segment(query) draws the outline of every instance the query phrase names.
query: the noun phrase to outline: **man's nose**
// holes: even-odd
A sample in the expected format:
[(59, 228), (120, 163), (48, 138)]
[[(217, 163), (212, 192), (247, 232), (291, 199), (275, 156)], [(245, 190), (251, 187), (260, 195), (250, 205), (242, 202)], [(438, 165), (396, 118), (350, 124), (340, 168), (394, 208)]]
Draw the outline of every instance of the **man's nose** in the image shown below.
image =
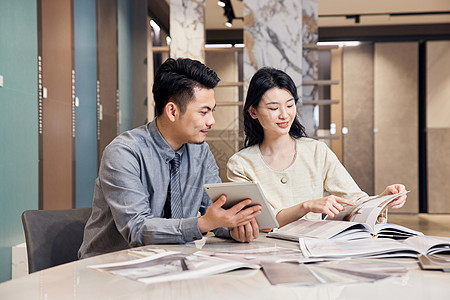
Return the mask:
[(211, 112), (210, 116), (207, 121), (206, 125), (209, 127), (210, 127), (215, 124), (215, 120), (213, 115)]

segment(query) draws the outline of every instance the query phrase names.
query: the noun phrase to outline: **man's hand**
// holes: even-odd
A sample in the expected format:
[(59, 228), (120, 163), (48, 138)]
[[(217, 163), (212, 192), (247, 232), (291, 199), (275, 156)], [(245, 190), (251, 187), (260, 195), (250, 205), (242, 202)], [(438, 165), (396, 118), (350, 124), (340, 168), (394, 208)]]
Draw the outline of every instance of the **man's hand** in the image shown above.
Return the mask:
[[(379, 195), (380, 196), (384, 196), (391, 195), (403, 192), (407, 191), (406, 190), (405, 186), (401, 184), (392, 184), (394, 185), (387, 186), (384, 192)], [(393, 209), (397, 209), (403, 207), (406, 201), (407, 195), (403, 195), (389, 204)]]
[(355, 206), (354, 202), (347, 200), (343, 198), (332, 195), (326, 197), (314, 200), (311, 200), (304, 202), (304, 207), (305, 205), (307, 211), (310, 212), (327, 214), (331, 219), (340, 212), (344, 210), (344, 207), (340, 204), (346, 204), (351, 206)]
[(235, 227), (230, 230), (230, 234), (233, 239), (240, 242), (250, 242), (259, 237), (259, 227), (255, 219), (253, 218), (250, 222), (245, 225)]
[(243, 208), (251, 203), (251, 199), (247, 199), (242, 201), (230, 208), (226, 210), (222, 208), (226, 201), (225, 195), (221, 195), (214, 203), (209, 206), (205, 214), (199, 218), (198, 222), (198, 226), (201, 232), (204, 233), (219, 227), (237, 227), (245, 225), (251, 222), (255, 217), (261, 213), (261, 206), (257, 205), (243, 209)]

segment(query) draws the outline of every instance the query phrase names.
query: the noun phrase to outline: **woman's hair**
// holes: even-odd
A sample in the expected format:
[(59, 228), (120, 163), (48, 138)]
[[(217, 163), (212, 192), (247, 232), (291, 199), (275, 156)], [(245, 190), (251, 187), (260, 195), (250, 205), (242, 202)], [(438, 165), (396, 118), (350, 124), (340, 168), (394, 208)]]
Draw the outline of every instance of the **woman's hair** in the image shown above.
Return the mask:
[[(275, 88), (285, 89), (291, 93), (296, 104), (297, 104), (299, 98), (297, 93), (297, 89), (292, 79), (289, 75), (282, 71), (274, 68), (265, 67), (260, 69), (255, 73), (250, 82), (243, 110), (244, 120), (244, 134), (245, 132), (244, 148), (259, 144), (264, 140), (264, 133), (263, 128), (257, 119), (252, 118), (249, 112), (249, 107), (257, 108), (264, 94), (270, 89)], [(300, 124), (297, 113), (290, 129), (289, 134), (291, 137), (296, 138), (306, 137), (305, 128)]]

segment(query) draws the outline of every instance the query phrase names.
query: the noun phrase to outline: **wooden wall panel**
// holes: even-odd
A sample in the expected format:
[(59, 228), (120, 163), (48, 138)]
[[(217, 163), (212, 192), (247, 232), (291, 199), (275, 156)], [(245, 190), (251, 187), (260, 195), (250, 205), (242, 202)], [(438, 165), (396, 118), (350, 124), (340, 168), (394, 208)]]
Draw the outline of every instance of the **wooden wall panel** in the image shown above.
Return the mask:
[(47, 98), (42, 99), (42, 133), (40, 137), (41, 179), (40, 208), (47, 209), (59, 209), (72, 208), (74, 200), (73, 173), (74, 152), (73, 147), (74, 143), (72, 131), (73, 119), (72, 79), (73, 59), (72, 41), (73, 37), (72, 0), (40, 0), (40, 19), (40, 54), (42, 58), (42, 82), (47, 91)]
[(98, 140), (98, 163), (100, 163), (101, 157), (104, 149), (118, 134), (119, 129), (118, 126), (118, 66), (117, 51), (118, 47), (117, 34), (117, 1), (103, 0), (97, 0), (97, 43), (98, 65), (98, 80), (100, 83), (100, 104), (102, 107), (102, 117), (99, 123), (100, 124)]
[(333, 85), (330, 86), (330, 98), (334, 100), (339, 100), (339, 104), (334, 104), (330, 106), (330, 122), (336, 124), (336, 133), (332, 136), (338, 137), (338, 139), (330, 141), (330, 146), (331, 150), (335, 153), (339, 160), (343, 163), (343, 137), (342, 133), (343, 121), (343, 77), (343, 53), (342, 48), (331, 49), (331, 60), (330, 79), (339, 81), (339, 84)]

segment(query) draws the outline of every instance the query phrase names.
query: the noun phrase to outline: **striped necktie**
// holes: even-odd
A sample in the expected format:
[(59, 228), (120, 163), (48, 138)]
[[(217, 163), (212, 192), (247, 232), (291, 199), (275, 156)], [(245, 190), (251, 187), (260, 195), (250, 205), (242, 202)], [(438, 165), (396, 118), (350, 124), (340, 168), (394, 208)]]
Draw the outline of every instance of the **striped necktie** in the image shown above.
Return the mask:
[(171, 213), (171, 217), (177, 219), (183, 218), (183, 212), (181, 195), (180, 178), (180, 167), (181, 157), (179, 153), (175, 153), (175, 157), (170, 161), (170, 193)]

